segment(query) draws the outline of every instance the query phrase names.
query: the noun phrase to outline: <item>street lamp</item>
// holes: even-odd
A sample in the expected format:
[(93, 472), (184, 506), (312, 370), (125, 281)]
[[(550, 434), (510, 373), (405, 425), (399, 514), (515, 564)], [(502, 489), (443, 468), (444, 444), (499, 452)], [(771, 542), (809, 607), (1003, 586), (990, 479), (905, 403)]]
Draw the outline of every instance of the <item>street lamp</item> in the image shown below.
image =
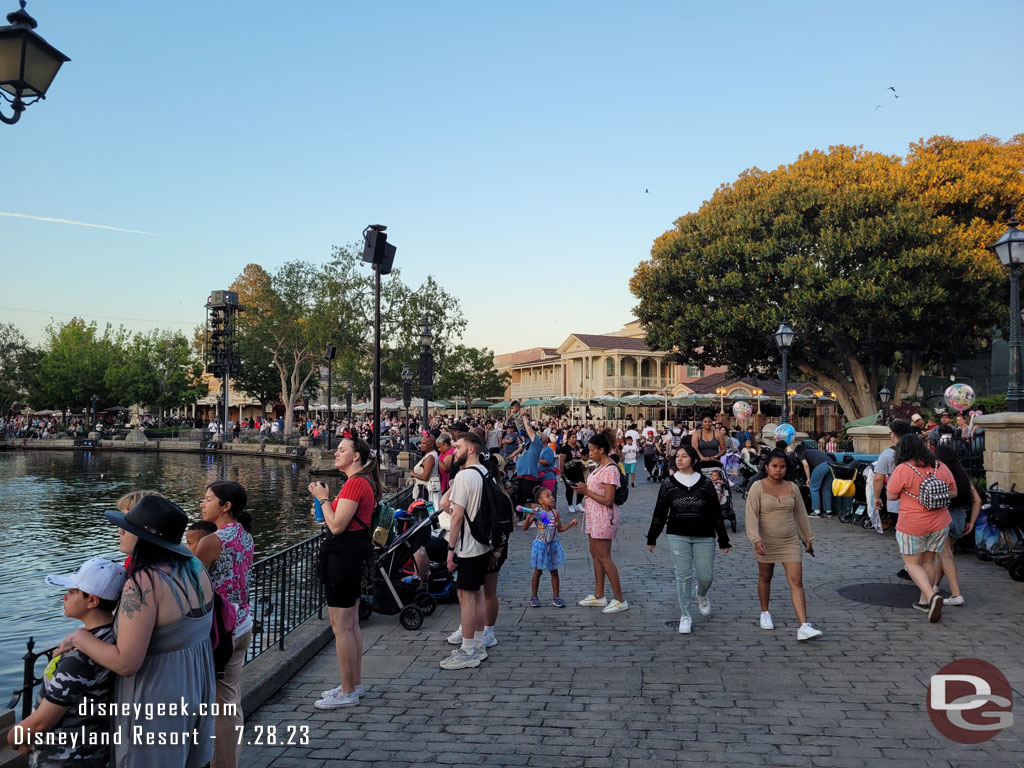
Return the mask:
[(336, 347), (329, 342), (326, 346), (323, 358), (326, 363), (327, 373), (327, 434), (326, 447), (329, 451), (332, 446), (332, 364), (336, 354)]
[(1009, 379), (1006, 397), (1006, 411), (1017, 412), (1024, 411), (1024, 374), (1022, 374), (1020, 282), (1018, 268), (1024, 261), (1024, 233), (1017, 228), (1019, 221), (1011, 214), (1007, 231), (993, 244), (988, 247), (999, 259), (1002, 264), (1010, 268), (1010, 302)]
[(99, 400), (98, 395), (94, 394), (90, 397), (91, 410), (88, 427), (92, 430), (94, 426), (93, 421), (97, 412), (98, 400)]
[(757, 413), (760, 414), (760, 409), (761, 397), (765, 391), (761, 388), (752, 388), (752, 395), (757, 398)]
[(412, 371), (407, 363), (403, 365), (401, 373), (402, 385), (402, 398), (406, 416), (405, 420), (406, 438), (406, 450), (410, 449), (411, 436), (410, 427), (410, 419), (409, 412), (411, 404), (411, 384), (413, 377)]
[[(37, 26), (37, 21), (25, 11), (26, 0), (20, 0), (20, 9), (7, 15), (9, 26), (0, 27), (0, 96), (11, 103), (13, 115), (8, 118), (0, 112), (0, 121), (7, 124), (15, 124), (27, 106), (43, 98), (62, 65), (70, 59), (47, 42), (34, 31)], [(24, 98), (31, 99), (27, 103)]]
[(373, 448), (375, 456), (380, 456), (380, 438), (381, 416), (380, 406), (381, 392), (381, 276), (391, 273), (397, 247), (387, 242), (386, 225), (369, 225), (363, 230), (364, 246), (362, 260), (372, 264), (374, 273), (374, 335), (373, 358), (373, 387), (372, 391), (373, 413)]
[(790, 423), (790, 404), (788, 386), (788, 357), (795, 335), (794, 331), (789, 326), (785, 319), (784, 319), (774, 334), (774, 338), (777, 346), (781, 352), (782, 358), (783, 398), (783, 411), (781, 423)]
[(716, 394), (719, 394), (720, 398), (720, 413), (725, 413), (724, 404), (724, 397), (728, 390), (724, 387), (720, 386), (715, 389)]
[(421, 323), (420, 339), (421, 349), (419, 372), (419, 380), (420, 390), (423, 397), (423, 428), (429, 427), (428, 412), (428, 404), (433, 384), (433, 359), (432, 346), (434, 339), (428, 316), (423, 316)]
[(887, 422), (887, 418), (888, 404), (892, 397), (892, 392), (884, 384), (878, 392), (878, 397), (881, 404), (882, 405), (881, 414), (883, 424)]

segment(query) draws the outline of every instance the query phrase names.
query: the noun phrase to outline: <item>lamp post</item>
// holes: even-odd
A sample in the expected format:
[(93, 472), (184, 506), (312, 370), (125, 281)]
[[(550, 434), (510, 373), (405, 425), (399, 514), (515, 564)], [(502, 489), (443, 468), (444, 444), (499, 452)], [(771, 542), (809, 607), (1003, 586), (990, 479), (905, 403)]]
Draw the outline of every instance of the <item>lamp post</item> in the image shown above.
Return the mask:
[(90, 432), (94, 426), (93, 421), (97, 412), (98, 400), (99, 400), (98, 395), (94, 394), (90, 397), (90, 402), (91, 408), (88, 427)]
[(725, 413), (724, 406), (724, 397), (727, 392), (727, 390), (724, 386), (720, 386), (715, 389), (716, 394), (719, 394), (720, 398), (720, 413)]
[(26, 0), (20, 0), (20, 9), (7, 15), (9, 26), (0, 27), (0, 96), (11, 103), (13, 115), (8, 117), (0, 113), (0, 121), (12, 125), (17, 122), (27, 106), (43, 98), (62, 65), (70, 59), (46, 41), (34, 31), (37, 26), (37, 21), (25, 11)]
[(888, 405), (892, 397), (892, 393), (887, 386), (883, 385), (878, 392), (878, 397), (882, 407), (881, 412), (882, 424), (887, 423)]
[(363, 261), (373, 264), (374, 276), (374, 326), (372, 402), (373, 406), (373, 449), (376, 456), (380, 457), (380, 438), (381, 416), (380, 408), (381, 390), (381, 276), (391, 273), (396, 250), (395, 246), (387, 242), (386, 225), (370, 225), (363, 230), (364, 246)]
[(1009, 379), (1006, 396), (1006, 411), (1017, 412), (1024, 411), (1024, 374), (1022, 370), (1020, 284), (1019, 267), (1024, 261), (1024, 232), (1018, 229), (1019, 221), (1011, 214), (1007, 231), (993, 244), (988, 247), (999, 259), (1002, 264), (1010, 268), (1010, 329), (1009, 352)]
[(408, 364), (403, 364), (401, 375), (402, 383), (402, 399), (405, 410), (406, 450), (410, 450), (411, 444), (410, 417), (409, 414), (411, 403), (411, 383), (413, 378), (413, 374)]
[(326, 346), (323, 358), (326, 363), (327, 373), (327, 433), (326, 446), (329, 451), (332, 447), (332, 364), (336, 354), (336, 347), (329, 342)]
[(423, 428), (427, 428), (429, 424), (428, 415), (428, 404), (433, 384), (433, 359), (432, 346), (434, 338), (431, 329), (428, 316), (422, 316), (420, 338), (421, 350), (419, 372), (419, 380), (420, 390), (423, 397)]
[(759, 388), (752, 388), (752, 395), (757, 398), (757, 413), (760, 414), (760, 409), (761, 397), (764, 393), (763, 389)]
[(788, 387), (788, 355), (796, 333), (789, 326), (784, 318), (774, 335), (775, 342), (781, 353), (782, 357), (783, 403), (783, 413), (780, 422), (790, 424), (790, 403)]

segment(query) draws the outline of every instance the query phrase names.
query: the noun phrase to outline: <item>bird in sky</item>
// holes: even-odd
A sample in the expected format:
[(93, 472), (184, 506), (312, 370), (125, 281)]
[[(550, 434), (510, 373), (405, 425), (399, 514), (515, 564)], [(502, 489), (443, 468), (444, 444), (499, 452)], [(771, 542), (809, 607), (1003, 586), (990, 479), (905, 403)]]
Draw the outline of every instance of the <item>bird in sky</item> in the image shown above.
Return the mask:
[(900, 98), (899, 94), (896, 91), (895, 87), (891, 86), (887, 89), (892, 91), (894, 95), (894, 98)]
[(645, 187), (645, 194), (649, 193), (649, 189), (646, 189)]
[(879, 108), (880, 109), (884, 107), (881, 105), (876, 105), (875, 110), (876, 112)]

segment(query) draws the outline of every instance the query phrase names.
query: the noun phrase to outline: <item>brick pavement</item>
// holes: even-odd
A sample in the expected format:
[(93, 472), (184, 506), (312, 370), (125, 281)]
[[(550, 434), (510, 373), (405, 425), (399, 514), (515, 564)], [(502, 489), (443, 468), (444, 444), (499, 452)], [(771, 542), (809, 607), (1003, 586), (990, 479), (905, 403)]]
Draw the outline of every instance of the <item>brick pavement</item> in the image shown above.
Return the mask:
[[(917, 590), (906, 585), (906, 608), (877, 607), (847, 600), (837, 590), (860, 583), (895, 583), (899, 560), (891, 531), (883, 536), (832, 520), (814, 520), (817, 558), (804, 558), (809, 617), (826, 635), (808, 644), (795, 641), (796, 624), (781, 568), (777, 569), (772, 607), (776, 631), (759, 629), (755, 562), (741, 523), (732, 554), (717, 559), (712, 614), (707, 620), (694, 611), (694, 633), (679, 636), (674, 580), (665, 539), (652, 556), (644, 547), (656, 486), (642, 482), (631, 494), (614, 552), (631, 610), (615, 615), (573, 605), (594, 587), (584, 537), (578, 528), (562, 536), (570, 560), (562, 576), (562, 594), (570, 606), (560, 610), (550, 605), (550, 582), (542, 579), (542, 608), (529, 608), (529, 551), (532, 535), (518, 530), (500, 588), (499, 644), (479, 669), (446, 672), (437, 663), (450, 650), (443, 638), (458, 625), (457, 606), (444, 606), (415, 633), (399, 628), (396, 617), (372, 616), (364, 663), (365, 696), (357, 708), (324, 712), (312, 707), (318, 692), (338, 682), (332, 643), (253, 716), (248, 726), (310, 726), (309, 746), (246, 747), (241, 763), (254, 768), (319, 765), (342, 760), (348, 766), (456, 765), (647, 768), (682, 765), (859, 766), (1007, 766), (1024, 764), (1024, 664), (1021, 660), (1023, 584), (1011, 581), (1005, 570), (965, 554), (956, 558), (967, 606), (946, 608), (942, 623), (929, 626), (924, 615), (909, 608)], [(924, 708), (928, 678), (955, 657), (980, 656), (1000, 667), (1014, 688), (1018, 722), (987, 743), (961, 747), (937, 734)]]

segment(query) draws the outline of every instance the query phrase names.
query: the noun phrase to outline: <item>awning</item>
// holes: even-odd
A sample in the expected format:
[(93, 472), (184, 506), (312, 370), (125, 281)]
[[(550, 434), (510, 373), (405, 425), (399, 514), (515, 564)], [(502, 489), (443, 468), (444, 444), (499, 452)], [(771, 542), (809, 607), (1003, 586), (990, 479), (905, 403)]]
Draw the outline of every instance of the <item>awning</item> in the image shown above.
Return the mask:
[(872, 426), (877, 425), (881, 412), (878, 412), (846, 423), (845, 427), (847, 428), (851, 427)]

